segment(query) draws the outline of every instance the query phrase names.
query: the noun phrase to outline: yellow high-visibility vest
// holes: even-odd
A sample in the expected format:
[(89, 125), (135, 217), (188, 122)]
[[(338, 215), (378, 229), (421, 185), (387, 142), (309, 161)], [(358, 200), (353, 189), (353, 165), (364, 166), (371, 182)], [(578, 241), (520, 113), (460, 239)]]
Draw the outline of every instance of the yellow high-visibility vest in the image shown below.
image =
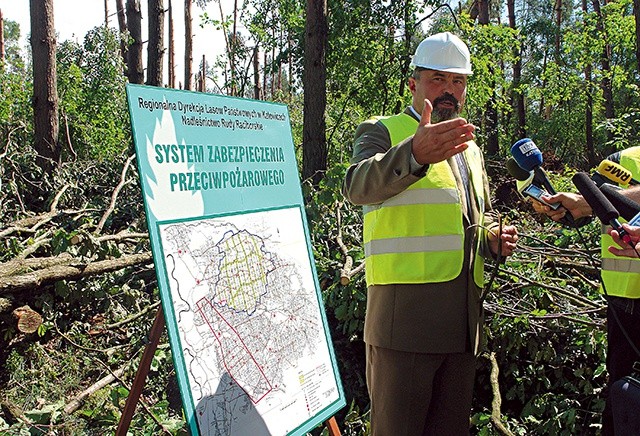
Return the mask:
[[(601, 274), (606, 291), (608, 295), (629, 298), (640, 298), (640, 259), (615, 256), (607, 250), (610, 245), (616, 245), (611, 237), (606, 232), (606, 227), (601, 237), (601, 257), (602, 261)], [(636, 179), (640, 179), (640, 146), (634, 146), (620, 152), (620, 164), (632, 173), (632, 178)]]
[[(397, 195), (379, 204), (364, 207), (364, 228), (365, 274), (367, 285), (436, 283), (449, 281), (457, 277), (461, 272), (464, 260), (464, 228), (461, 195), (451, 168), (447, 161), (429, 165), (427, 175)], [(468, 149), (464, 152), (469, 168), (470, 183), (480, 211), (482, 225), (485, 201), (481, 152), (476, 143), (470, 140)], [(403, 113), (394, 116), (375, 118), (388, 129), (393, 147), (415, 133), (419, 122), (409, 115)], [(484, 282), (484, 262), (477, 249), (474, 267), (474, 280), (480, 288)], [(478, 246), (482, 235), (481, 226), (477, 226)]]

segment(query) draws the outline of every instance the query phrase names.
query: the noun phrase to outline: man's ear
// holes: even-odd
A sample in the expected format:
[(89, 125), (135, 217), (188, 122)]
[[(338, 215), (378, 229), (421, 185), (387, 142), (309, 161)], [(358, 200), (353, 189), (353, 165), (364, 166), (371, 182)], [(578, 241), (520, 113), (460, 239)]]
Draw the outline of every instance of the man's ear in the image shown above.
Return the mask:
[(409, 77), (408, 82), (408, 86), (410, 90), (410, 91), (415, 92), (416, 88), (416, 82), (415, 78), (411, 77)]

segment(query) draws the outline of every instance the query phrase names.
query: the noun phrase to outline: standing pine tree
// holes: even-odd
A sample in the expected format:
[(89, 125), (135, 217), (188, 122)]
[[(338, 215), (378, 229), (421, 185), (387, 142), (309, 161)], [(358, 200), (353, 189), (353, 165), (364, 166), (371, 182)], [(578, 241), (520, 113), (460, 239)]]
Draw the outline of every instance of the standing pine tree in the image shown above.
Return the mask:
[(38, 155), (37, 163), (45, 172), (49, 172), (60, 164), (61, 150), (58, 140), (59, 127), (58, 114), (58, 104), (56, 64), (56, 40), (54, 23), (53, 0), (30, 0), (31, 42), (33, 61), (33, 94), (34, 128), (34, 147)]

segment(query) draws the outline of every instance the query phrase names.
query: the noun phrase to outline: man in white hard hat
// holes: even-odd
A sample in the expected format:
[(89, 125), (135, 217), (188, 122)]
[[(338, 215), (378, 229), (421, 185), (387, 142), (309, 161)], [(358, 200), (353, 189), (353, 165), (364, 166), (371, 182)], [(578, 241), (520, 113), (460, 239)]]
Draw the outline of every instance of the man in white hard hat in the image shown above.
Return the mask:
[(506, 257), (516, 248), (517, 230), (512, 226), (498, 227), (490, 213), (488, 186), (481, 151), (474, 141), (474, 126), (458, 116), (465, 102), (467, 77), (472, 74), (469, 49), (456, 35), (446, 32), (428, 37), (420, 43), (412, 59), (413, 73), (408, 82), (413, 97), (411, 106), (401, 113), (390, 117), (376, 117), (361, 124), (356, 130), (352, 162), (345, 176), (343, 192), (352, 203), (363, 206), (365, 266), (368, 297), (364, 336), (367, 353), (367, 381), (371, 404), (371, 428), (373, 436), (408, 435), (468, 435), (475, 370), (475, 358), (481, 339), (482, 327), (483, 257), (491, 256)]

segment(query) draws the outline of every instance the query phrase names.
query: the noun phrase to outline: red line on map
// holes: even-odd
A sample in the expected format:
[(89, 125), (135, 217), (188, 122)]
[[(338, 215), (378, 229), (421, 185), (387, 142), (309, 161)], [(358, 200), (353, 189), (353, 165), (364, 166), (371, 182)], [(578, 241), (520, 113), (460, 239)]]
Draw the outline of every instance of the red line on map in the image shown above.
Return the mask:
[[(220, 345), (222, 350), (227, 350), (234, 348), (245, 352), (244, 356), (231, 356), (232, 361), (228, 363), (226, 359), (230, 357), (223, 353), (223, 363), (230, 376), (245, 392), (254, 404), (258, 403), (274, 389), (262, 370), (261, 366), (255, 359), (253, 355), (244, 342), (236, 330), (206, 297), (200, 300), (196, 303), (197, 309), (209, 327), (212, 333)], [(239, 381), (234, 374), (235, 370), (239, 367), (253, 363), (265, 381), (269, 388), (261, 395), (256, 400)], [(233, 335), (228, 339), (239, 345), (236, 347), (224, 346), (220, 338), (220, 333), (216, 333), (210, 321), (205, 314), (203, 308), (205, 304), (211, 307), (217, 315), (229, 328)], [(257, 387), (260, 384), (254, 383)]]

